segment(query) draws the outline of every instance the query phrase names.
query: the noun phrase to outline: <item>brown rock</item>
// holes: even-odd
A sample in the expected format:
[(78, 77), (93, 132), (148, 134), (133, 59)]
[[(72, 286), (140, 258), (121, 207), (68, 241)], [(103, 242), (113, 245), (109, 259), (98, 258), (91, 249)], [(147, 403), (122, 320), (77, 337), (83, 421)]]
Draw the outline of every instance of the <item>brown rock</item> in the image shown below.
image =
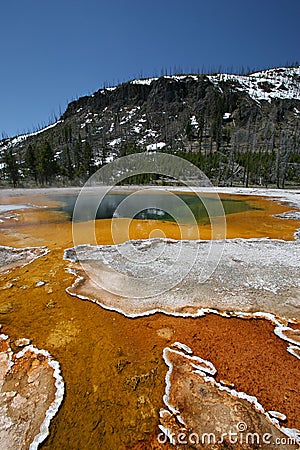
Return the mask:
[[(63, 383), (58, 370), (58, 363), (52, 361), (48, 353), (30, 347), (14, 355), (9, 344), (9, 338), (4, 335), (0, 335), (0, 409), (1, 413), (0, 444), (1, 449), (10, 450), (37, 449), (39, 443), (47, 437), (50, 419), (55, 415), (62, 400), (63, 392)], [(30, 339), (18, 339), (14, 344), (25, 345)]]
[(30, 345), (30, 339), (24, 338), (19, 338), (21, 339), (17, 339), (14, 343), (16, 347), (24, 347), (28, 345)]
[(166, 435), (170, 436), (170, 441), (175, 445), (182, 444), (191, 446), (198, 449), (206, 448), (215, 449), (225, 448), (235, 449), (240, 448), (247, 449), (260, 448), (266, 450), (275, 445), (277, 449), (298, 449), (298, 445), (291, 443), (287, 435), (282, 432), (269, 418), (255, 398), (223, 386), (215, 380), (213, 376), (207, 373), (209, 368), (204, 360), (183, 353), (177, 350), (166, 348), (164, 352), (164, 358), (169, 367), (168, 382), (164, 399), (168, 409), (161, 412), (161, 426), (162, 432), (159, 437), (162, 442)]

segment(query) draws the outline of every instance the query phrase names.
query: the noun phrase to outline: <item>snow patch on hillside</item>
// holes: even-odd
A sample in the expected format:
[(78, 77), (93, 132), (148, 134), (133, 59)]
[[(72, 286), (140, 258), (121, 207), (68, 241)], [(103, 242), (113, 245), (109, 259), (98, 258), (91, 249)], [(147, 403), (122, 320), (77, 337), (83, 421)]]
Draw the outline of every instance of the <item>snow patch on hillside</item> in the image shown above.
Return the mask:
[(147, 151), (154, 151), (159, 150), (165, 147), (166, 145), (166, 143), (162, 142), (157, 142), (159, 143), (150, 144), (146, 146)]
[(32, 133), (20, 135), (14, 138), (9, 140), (9, 142), (2, 145), (0, 143), (0, 152), (1, 152), (13, 147), (18, 144), (26, 140), (30, 137), (38, 135), (56, 126), (61, 123), (63, 123), (63, 120), (60, 120), (55, 123), (48, 126), (42, 129)]
[[(262, 71), (247, 75), (222, 74), (212, 75), (206, 77), (217, 87), (221, 90), (222, 83), (228, 83), (232, 84), (235, 90), (247, 93), (253, 100), (258, 101), (264, 100), (269, 102), (273, 99), (295, 99), (300, 100), (300, 67), (294, 68), (279, 68)], [(164, 79), (175, 81), (182, 81), (188, 79), (195, 81), (202, 79), (199, 75), (178, 75), (176, 76), (163, 76)], [(146, 85), (150, 85), (159, 79), (158, 77), (130, 81), (131, 84)]]
[(220, 74), (211, 76), (207, 76), (212, 83), (220, 88), (220, 83), (231, 83), (236, 91), (245, 91), (253, 100), (258, 101), (264, 100), (269, 102), (273, 99), (295, 99), (300, 100), (300, 67), (296, 68), (284, 68), (272, 69), (255, 73), (245, 76), (226, 74)]

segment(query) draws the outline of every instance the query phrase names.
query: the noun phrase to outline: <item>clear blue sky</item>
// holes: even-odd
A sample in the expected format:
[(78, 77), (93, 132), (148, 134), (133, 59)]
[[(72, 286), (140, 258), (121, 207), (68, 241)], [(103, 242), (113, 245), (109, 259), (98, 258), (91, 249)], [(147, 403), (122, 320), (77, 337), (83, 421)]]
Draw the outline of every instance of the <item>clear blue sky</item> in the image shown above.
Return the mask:
[(300, 59), (300, 0), (204, 0), (81, 0), (7, 0), (0, 3), (0, 131), (12, 136), (45, 124), (66, 107), (68, 101), (96, 91), (106, 82), (113, 84), (140, 76), (148, 76), (161, 73), (161, 69), (179, 67), (186, 71), (222, 66), (238, 68), (243, 65), (258, 68), (283, 65)]

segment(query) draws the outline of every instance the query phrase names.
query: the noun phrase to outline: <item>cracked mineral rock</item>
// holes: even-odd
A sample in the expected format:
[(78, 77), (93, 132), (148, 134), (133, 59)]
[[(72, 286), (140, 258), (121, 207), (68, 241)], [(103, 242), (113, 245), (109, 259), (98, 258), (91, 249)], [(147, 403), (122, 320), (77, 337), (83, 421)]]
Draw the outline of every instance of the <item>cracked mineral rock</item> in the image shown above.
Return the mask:
[[(297, 434), (297, 430), (282, 428), (286, 433), (281, 432), (279, 421), (272, 415), (265, 412), (255, 397), (251, 397), (245, 394), (226, 387), (219, 383), (214, 378), (216, 371), (210, 362), (175, 349), (165, 347), (164, 354), (164, 359), (169, 368), (166, 378), (166, 393), (163, 400), (168, 408), (160, 412), (160, 428), (162, 432), (157, 438), (162, 442), (170, 441), (173, 445), (184, 444), (189, 448), (230, 449), (251, 449), (255, 448), (268, 449), (272, 447), (278, 449), (296, 449), (300, 447), (296, 442), (300, 438)], [(277, 418), (283, 416), (276, 411)]]
[[(17, 353), (13, 353), (8, 335), (0, 334), (0, 448), (7, 450), (23, 450), (28, 449), (33, 450), (37, 449), (39, 444), (46, 438), (51, 418), (56, 414), (63, 398), (64, 386), (58, 363), (52, 359), (46, 351), (39, 350), (32, 346), (27, 346)], [(19, 339), (22, 345), (26, 340)]]
[(279, 214), (275, 214), (274, 218), (275, 217), (286, 219), (296, 220), (300, 220), (300, 211), (298, 210), (291, 210), (293, 211), (289, 211)]
[(45, 247), (37, 247), (17, 248), (4, 246), (0, 246), (0, 273), (4, 273), (10, 270), (18, 267), (22, 267), (34, 261), (35, 259), (45, 255), (49, 252)]
[(281, 317), (300, 319), (300, 273), (299, 242), (264, 239), (236, 239), (221, 241), (175, 241), (168, 239), (154, 239), (145, 241), (130, 241), (123, 244), (107, 246), (97, 246), (83, 245), (65, 251), (65, 259), (71, 261), (71, 268), (80, 277), (67, 291), (72, 295), (97, 302), (103, 307), (121, 312), (126, 316), (135, 317), (160, 311), (177, 315), (203, 315), (200, 309), (209, 308), (224, 312), (267, 312)]

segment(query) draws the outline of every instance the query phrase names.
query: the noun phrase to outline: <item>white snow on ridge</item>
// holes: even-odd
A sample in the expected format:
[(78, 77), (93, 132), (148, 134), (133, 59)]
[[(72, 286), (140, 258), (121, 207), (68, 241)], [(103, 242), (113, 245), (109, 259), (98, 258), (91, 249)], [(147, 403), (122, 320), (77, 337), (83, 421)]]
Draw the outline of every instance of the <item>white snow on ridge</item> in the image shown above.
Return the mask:
[(152, 85), (150, 84), (154, 81), (157, 81), (158, 79), (156, 76), (155, 78), (139, 79), (133, 80), (132, 79), (131, 84), (142, 85)]
[(257, 101), (264, 100), (270, 102), (273, 98), (288, 99), (295, 99), (300, 100), (300, 82), (295, 78), (300, 77), (300, 67), (295, 68), (284, 68), (272, 69), (260, 72), (253, 73), (248, 76), (233, 75), (227, 74), (221, 74), (208, 76), (209, 80), (218, 87), (220, 82), (230, 82), (235, 83), (235, 89), (239, 91), (245, 91), (253, 100)]
[[(272, 99), (291, 99), (300, 100), (300, 66), (291, 68), (285, 67), (266, 70), (246, 75), (221, 74), (213, 75), (208, 75), (206, 78), (220, 90), (223, 83), (231, 83), (234, 90), (247, 93), (251, 98), (257, 102), (264, 101), (271, 102)], [(29, 138), (40, 134), (50, 129), (64, 121), (60, 120), (35, 132), (21, 135), (0, 142), (0, 153), (17, 145), (23, 142)], [(124, 108), (120, 123), (122, 125), (132, 120), (141, 107), (137, 107), (131, 108)], [(189, 80), (198, 81), (203, 78), (198, 75), (175, 75), (160, 77), (169, 80), (176, 81)], [(159, 76), (154, 78), (138, 79), (130, 81), (131, 84), (142, 85), (150, 85), (155, 81), (159, 80)], [(84, 118), (85, 122), (81, 124), (81, 128), (92, 122), (91, 112)], [(138, 134), (141, 132), (142, 128), (137, 124), (132, 124), (136, 127), (132, 130)], [(195, 116), (190, 118), (192, 126), (197, 127), (198, 125)], [(118, 86), (103, 89), (101, 92), (108, 92), (116, 90)], [(294, 113), (297, 117), (300, 112), (295, 106)], [(230, 119), (229, 114), (225, 112), (224, 119)], [(137, 122), (141, 123), (146, 121), (144, 116)], [(112, 123), (109, 132), (113, 133), (114, 124)], [(151, 136), (146, 131), (145, 139)], [(79, 114), (82, 110), (80, 107), (76, 112)], [(106, 111), (107, 107), (103, 110), (103, 114)]]
[[(108, 91), (113, 91), (117, 89), (117, 86), (112, 86), (114, 87), (107, 87), (105, 88), (100, 90), (100, 93), (103, 94), (104, 94)], [(93, 93), (92, 98), (94, 95)]]
[(60, 120), (42, 129), (32, 133), (21, 135), (9, 140), (9, 141), (6, 145), (0, 146), (0, 151), (3, 151), (12, 147), (24, 141), (30, 137), (35, 136), (48, 130), (56, 126), (60, 123), (63, 123), (63, 120)]
[[(181, 75), (167, 76), (168, 75), (160, 77), (161, 78), (167, 79), (175, 81), (181, 81), (187, 79), (194, 79), (192, 80), (197, 81), (199, 80), (199, 76), (197, 75)], [(130, 83), (132, 84), (147, 85), (151, 85), (151, 83), (158, 80), (160, 78), (158, 77), (152, 77), (154, 78), (149, 78), (132, 80)]]
[[(220, 89), (219, 82), (231, 82), (236, 84), (235, 89), (239, 91), (246, 91), (250, 97), (256, 101), (264, 100), (271, 102), (271, 98), (292, 99), (300, 100), (300, 82), (295, 78), (300, 77), (300, 67), (295, 68), (276, 68), (254, 73), (249, 75), (237, 75), (227, 74), (207, 75), (208, 79)], [(178, 75), (176, 76), (164, 76), (163, 78), (177, 81), (181, 81), (185, 79), (192, 79), (195, 81), (199, 81), (199, 76), (195, 75)], [(155, 77), (153, 78), (134, 80), (130, 84), (149, 85), (160, 78)]]

